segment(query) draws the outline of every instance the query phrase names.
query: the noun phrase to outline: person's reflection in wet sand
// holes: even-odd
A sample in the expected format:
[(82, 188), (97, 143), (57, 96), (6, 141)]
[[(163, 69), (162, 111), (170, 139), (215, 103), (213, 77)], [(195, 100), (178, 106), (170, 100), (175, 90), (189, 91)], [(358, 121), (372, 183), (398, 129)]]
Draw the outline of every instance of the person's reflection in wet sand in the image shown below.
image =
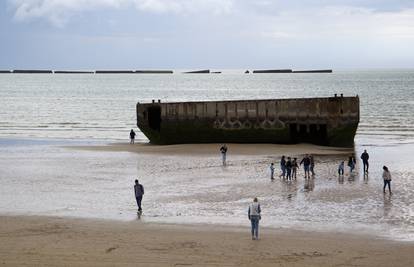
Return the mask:
[(344, 176), (343, 175), (339, 175), (338, 178), (338, 183), (340, 184), (344, 184)]
[(356, 177), (355, 173), (350, 173), (348, 177), (348, 181), (349, 183), (353, 183), (354, 182)]
[(392, 209), (392, 195), (390, 194), (384, 194), (384, 217), (387, 217), (391, 211)]
[(369, 176), (367, 172), (365, 172), (363, 178), (365, 184), (367, 184), (369, 179)]
[(304, 191), (306, 192), (313, 191), (315, 186), (314, 179), (312, 178), (310, 179), (306, 179), (304, 185)]

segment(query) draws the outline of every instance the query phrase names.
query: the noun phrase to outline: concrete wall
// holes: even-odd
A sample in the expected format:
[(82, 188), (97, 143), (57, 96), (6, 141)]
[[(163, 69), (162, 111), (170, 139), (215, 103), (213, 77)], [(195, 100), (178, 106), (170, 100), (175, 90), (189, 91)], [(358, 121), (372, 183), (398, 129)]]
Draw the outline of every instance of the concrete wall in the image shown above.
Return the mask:
[[(355, 122), (359, 122), (359, 101), (357, 97), (332, 97), (330, 98), (294, 99), (262, 100), (239, 101), (199, 102), (163, 103), (154, 103), (161, 107), (161, 117), (163, 121), (172, 120), (183, 120), (212, 119), (221, 123), (220, 127), (229, 128), (238, 127), (246, 122), (264, 124), (260, 126), (266, 128), (270, 125), (275, 126), (279, 126), (284, 123), (323, 124), (330, 124), (334, 127), (338, 125)], [(152, 104), (144, 104), (142, 108)]]
[[(163, 144), (171, 143), (206, 142), (237, 142), (284, 143), (307, 142), (330, 145), (351, 146), (359, 121), (359, 97), (330, 97), (328, 98), (286, 99), (237, 101), (215, 101), (166, 103), (158, 102), (142, 104), (137, 103), (137, 124), (140, 129), (152, 142)], [(149, 123), (151, 115), (148, 114), (155, 108), (160, 112), (159, 127), (151, 127)]]

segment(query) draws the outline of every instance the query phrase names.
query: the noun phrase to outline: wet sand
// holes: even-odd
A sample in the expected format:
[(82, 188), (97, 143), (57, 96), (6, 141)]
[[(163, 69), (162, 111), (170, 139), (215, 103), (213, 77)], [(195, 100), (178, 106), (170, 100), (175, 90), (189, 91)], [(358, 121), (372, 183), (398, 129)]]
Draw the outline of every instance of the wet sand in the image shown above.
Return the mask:
[(261, 239), (257, 241), (251, 240), (248, 225), (244, 228), (217, 226), (186, 226), (143, 223), (139, 221), (123, 222), (104, 220), (79, 219), (54, 217), (0, 216), (0, 264), (7, 266), (140, 266), (388, 266), (414, 266), (414, 243), (389, 241), (367, 236), (279, 230), (261, 229)]
[[(209, 156), (219, 154), (219, 149), (222, 144), (190, 144), (168, 145), (162, 146), (140, 143), (133, 144), (133, 145), (125, 143), (113, 143), (113, 144), (98, 146), (71, 146), (67, 148), (96, 151), (123, 151), (147, 154), (178, 155), (205, 155)], [(311, 154), (326, 155), (349, 154), (354, 152), (353, 148), (341, 148), (320, 146), (305, 144), (289, 145), (267, 144), (227, 144), (229, 149), (227, 155), (266, 155), (279, 156), (284, 154), (289, 155), (296, 155), (309, 153)]]

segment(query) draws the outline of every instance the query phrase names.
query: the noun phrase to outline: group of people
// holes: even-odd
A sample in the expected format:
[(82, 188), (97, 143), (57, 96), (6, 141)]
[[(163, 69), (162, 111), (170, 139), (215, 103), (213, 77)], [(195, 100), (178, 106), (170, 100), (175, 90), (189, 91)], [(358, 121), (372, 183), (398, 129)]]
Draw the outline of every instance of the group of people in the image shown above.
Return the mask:
[[(251, 222), (251, 232), (253, 241), (258, 239), (259, 221), (261, 218), (260, 212), (261, 213), (260, 205), (256, 196), (253, 201), (249, 206), (248, 211), (248, 217)], [(289, 157), (282, 156), (280, 163), (281, 173), (280, 177), (283, 177), (284, 179), (291, 180), (292, 178), (296, 179), (297, 170), (299, 167), (297, 161), (297, 158), (293, 158), (293, 160)], [(314, 160), (312, 155), (306, 155), (299, 164), (304, 166), (305, 179), (310, 177), (309, 173), (310, 174), (315, 175), (314, 169), (315, 165)], [(383, 172), (382, 177), (384, 182), (383, 191), (384, 195), (386, 192), (386, 187), (388, 187), (389, 193), (392, 194), (391, 187), (391, 181), (392, 179), (391, 174), (387, 166), (383, 166)], [(367, 175), (369, 170), (369, 155), (366, 149), (360, 156), (363, 164), (363, 169), (364, 175)], [(352, 173), (356, 166), (356, 160), (354, 156), (350, 156), (348, 160), (348, 166), (350, 170), (350, 173)], [(344, 168), (345, 162), (341, 161), (338, 168), (338, 174), (343, 177), (344, 174)], [(270, 176), (271, 180), (274, 180), (274, 163), (270, 163)]]
[[(305, 179), (310, 179), (310, 175), (314, 176), (315, 174), (314, 170), (315, 164), (314, 159), (312, 155), (306, 154), (298, 164), (297, 158), (286, 157), (283, 155), (280, 163), (281, 173), (280, 177), (287, 180), (296, 179), (299, 166), (303, 165), (305, 175)], [(248, 218), (251, 223), (251, 234), (253, 240), (259, 240), (259, 222), (261, 219), (261, 208), (257, 197), (255, 197), (252, 203), (249, 204), (248, 211)], [(138, 180), (135, 180), (134, 191), (138, 209), (138, 215), (142, 214), (142, 209), (141, 204), (144, 193), (144, 188), (142, 184), (140, 184)], [(383, 192), (386, 193), (386, 188), (388, 185), (389, 192), (391, 195), (391, 174), (387, 166), (383, 166), (383, 175), (382, 175), (384, 182)], [(364, 174), (368, 174), (369, 164), (369, 155), (365, 149), (360, 158), (362, 158)], [(228, 149), (225, 144), (220, 147), (220, 152), (223, 166), (226, 166), (226, 157)], [(348, 160), (348, 165), (351, 174), (355, 168), (356, 162), (355, 157), (350, 156)], [(344, 175), (344, 166), (345, 162), (341, 161), (338, 168), (338, 175)], [(271, 163), (270, 168), (270, 176), (271, 180), (274, 180), (274, 163)], [(131, 130), (130, 136), (132, 145), (134, 143), (135, 133)]]
[[(299, 165), (296, 157), (295, 156), (292, 161), (292, 157), (287, 157), (283, 155), (280, 162), (281, 173), (280, 177), (284, 179), (289, 180), (296, 179), (297, 177), (297, 171), (299, 167), (303, 164), (305, 175), (305, 179), (310, 178), (310, 174), (315, 175), (314, 169), (315, 165), (313, 156), (308, 154), (300, 161)], [(274, 167), (274, 163), (270, 163), (270, 176), (271, 180), (274, 180), (274, 173), (275, 169)]]
[[(364, 150), (360, 157), (363, 163), (363, 167), (364, 175), (367, 174), (368, 174), (369, 164), (368, 159), (369, 161), (369, 155), (367, 152), (367, 150)], [(354, 156), (352, 155), (351, 155), (348, 160), (347, 166), (349, 167), (350, 173), (352, 173), (356, 166), (356, 160)], [(345, 163), (344, 161), (341, 161), (338, 167), (338, 175), (344, 175)]]

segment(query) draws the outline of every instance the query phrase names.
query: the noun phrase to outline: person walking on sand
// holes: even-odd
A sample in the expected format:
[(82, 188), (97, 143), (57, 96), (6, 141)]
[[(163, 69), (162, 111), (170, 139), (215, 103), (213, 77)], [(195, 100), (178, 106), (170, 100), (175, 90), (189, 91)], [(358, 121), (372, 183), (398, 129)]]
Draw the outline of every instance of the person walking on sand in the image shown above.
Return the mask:
[(226, 156), (227, 150), (228, 150), (226, 145), (225, 144), (220, 148), (220, 152), (222, 156), (222, 163), (224, 167), (226, 164)]
[(313, 177), (315, 175), (314, 168), (315, 166), (314, 159), (312, 155), (309, 156), (310, 162), (310, 171)]
[(298, 167), (299, 167), (297, 162), (297, 158), (294, 158), (292, 162), (292, 179), (293, 177), (296, 181), (297, 175), (297, 171)]
[(352, 173), (355, 167), (356, 161), (354, 157), (352, 156), (350, 156), (348, 162), (348, 166), (350, 169), (350, 173)]
[(270, 166), (270, 178), (273, 182), (274, 178), (274, 163), (271, 163)]
[(253, 200), (253, 202), (249, 205), (248, 212), (248, 218), (251, 222), (251, 230), (252, 240), (258, 240), (259, 238), (259, 222), (261, 218), (261, 210), (260, 205), (256, 196)]
[(280, 162), (280, 165), (282, 173), (280, 176), (281, 178), (282, 176), (284, 180), (285, 179), (286, 173), (286, 160), (284, 155), (283, 154)]
[(310, 168), (310, 163), (311, 165), (310, 159), (308, 155), (304, 155), (306, 156), (301, 160), (300, 165), (302, 165), (303, 163), (304, 167), (305, 179), (308, 178), (310, 178), (309, 170)]
[(290, 157), (288, 157), (288, 159), (286, 163), (286, 178), (287, 180), (291, 180), (292, 178), (291, 174), (292, 172), (292, 162)]
[(141, 213), (142, 211), (142, 209), (141, 204), (144, 193), (144, 188), (142, 184), (139, 184), (139, 182), (136, 178), (134, 188), (135, 196), (138, 208), (138, 213)]
[(344, 175), (344, 161), (341, 161), (338, 167), (338, 174), (339, 176)]
[(361, 154), (361, 158), (363, 162), (363, 169), (364, 173), (368, 173), (369, 163), (368, 164), (369, 157), (369, 153), (368, 155), (367, 150), (363, 150), (365, 151)]
[(385, 190), (387, 185), (388, 185), (389, 193), (392, 194), (391, 189), (391, 183), (392, 177), (391, 179), (391, 174), (388, 169), (388, 167), (384, 166), (383, 167), (383, 172), (382, 176), (384, 181), (383, 192), (385, 195)]
[(132, 130), (134, 129), (131, 129), (130, 134), (130, 144), (134, 144), (135, 137), (136, 133)]

